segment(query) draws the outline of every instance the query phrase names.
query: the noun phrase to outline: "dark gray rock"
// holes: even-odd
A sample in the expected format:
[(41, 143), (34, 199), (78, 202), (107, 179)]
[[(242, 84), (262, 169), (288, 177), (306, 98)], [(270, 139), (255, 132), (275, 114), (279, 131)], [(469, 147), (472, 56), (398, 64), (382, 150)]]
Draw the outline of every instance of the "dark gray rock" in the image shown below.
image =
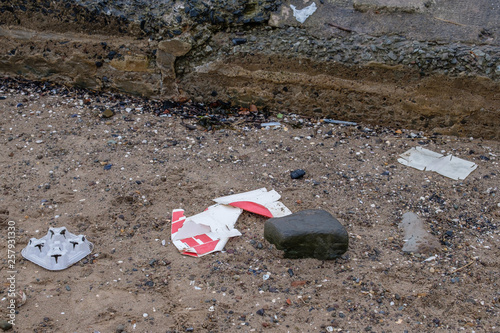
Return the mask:
[(276, 246), (280, 250), (284, 250), (284, 258), (305, 258), (310, 257), (322, 260), (328, 260), (337, 258), (347, 251), (348, 247), (348, 233), (338, 220), (329, 213), (323, 210), (306, 210), (293, 214), (287, 216), (269, 219), (265, 224), (264, 233), (265, 239)]
[(10, 323), (4, 320), (0, 320), (0, 328), (4, 331), (6, 331), (12, 329), (13, 325)]

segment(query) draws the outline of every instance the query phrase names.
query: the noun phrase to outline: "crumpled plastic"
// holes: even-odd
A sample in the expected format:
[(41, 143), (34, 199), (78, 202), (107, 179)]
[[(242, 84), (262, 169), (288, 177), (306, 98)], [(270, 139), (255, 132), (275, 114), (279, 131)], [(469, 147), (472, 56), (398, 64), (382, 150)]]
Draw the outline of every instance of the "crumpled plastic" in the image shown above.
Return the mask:
[(295, 5), (290, 5), (291, 8), (293, 12), (294, 17), (301, 23), (304, 23), (309, 16), (310, 16), (316, 11), (317, 7), (315, 3), (313, 2), (312, 4), (302, 9), (296, 9)]

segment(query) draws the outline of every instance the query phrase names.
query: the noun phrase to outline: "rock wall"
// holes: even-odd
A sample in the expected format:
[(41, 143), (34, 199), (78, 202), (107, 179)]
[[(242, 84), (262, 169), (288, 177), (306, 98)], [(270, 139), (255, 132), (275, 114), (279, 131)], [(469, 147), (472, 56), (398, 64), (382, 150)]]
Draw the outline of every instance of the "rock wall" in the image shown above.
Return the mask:
[[(426, 130), (430, 132), (500, 139), (500, 66), (499, 27), (490, 21), (496, 18), (500, 21), (500, 8), (494, 7), (476, 21), (466, 15), (455, 17), (457, 11), (431, 1), (363, 0), (315, 1), (318, 8), (304, 23), (297, 22), (289, 2), (263, 1), (94, 1), (21, 1), (5, 0), (0, 7), (0, 46), (4, 51), (0, 58), (0, 71), (5, 75), (19, 75), (36, 80), (48, 80), (89, 89), (117, 91), (156, 99), (195, 100), (199, 102), (210, 102), (219, 99), (241, 105), (253, 104), (277, 112), (290, 112), (312, 117), (320, 117)], [(493, 0), (480, 0), (476, 6), (495, 4)], [(298, 9), (313, 3), (292, 2)], [(471, 10), (468, 4), (463, 7), (464, 13)]]

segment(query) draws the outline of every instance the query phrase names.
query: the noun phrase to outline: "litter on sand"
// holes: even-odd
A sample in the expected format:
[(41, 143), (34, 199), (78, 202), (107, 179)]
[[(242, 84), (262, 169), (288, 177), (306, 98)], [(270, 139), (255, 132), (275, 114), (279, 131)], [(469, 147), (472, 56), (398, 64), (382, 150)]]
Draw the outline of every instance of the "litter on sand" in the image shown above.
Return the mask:
[(458, 158), (451, 155), (446, 156), (421, 147), (414, 147), (399, 156), (398, 162), (404, 165), (409, 166), (424, 171), (434, 171), (446, 177), (456, 180), (463, 180), (473, 171), (478, 167), (475, 163)]
[(172, 214), (172, 219), (171, 236), (172, 242), (182, 254), (191, 256), (198, 257), (223, 249), (229, 238), (242, 235), (239, 231), (234, 228), (237, 219), (244, 210), (267, 217), (278, 217), (291, 214), (291, 212), (285, 205), (278, 201), (281, 196), (274, 190), (268, 191), (264, 188), (261, 189), (214, 199), (217, 204), (208, 207), (204, 212), (188, 217), (184, 216), (184, 210), (180, 209), (175, 209)]
[(327, 119), (323, 119), (323, 122), (328, 123), (343, 125), (353, 126), (357, 126), (357, 123), (355, 122), (346, 121), (338, 120)]
[(313, 2), (312, 4), (302, 9), (296, 9), (295, 5), (290, 5), (291, 8), (293, 12), (294, 17), (301, 23), (304, 23), (309, 16), (310, 16), (316, 11), (317, 7), (315, 3)]
[(261, 123), (261, 127), (267, 129), (272, 128), (276, 128), (281, 126), (282, 125), (278, 122), (268, 122), (266, 123)]
[(292, 213), (284, 204), (278, 201), (281, 196), (274, 190), (268, 191), (265, 187), (257, 190), (217, 198), (213, 200), (220, 204), (229, 205), (234, 207), (238, 207), (247, 211), (271, 218), (274, 217), (280, 217), (288, 215)]
[(206, 211), (187, 218), (184, 214), (184, 210), (180, 209), (174, 210), (172, 216), (172, 233), (171, 238), (173, 243), (183, 254), (193, 256), (201, 256), (216, 251), (221, 251), (224, 247), (230, 237), (241, 236), (240, 232), (234, 228), (235, 223), (243, 209), (222, 205), (215, 205), (209, 207)]
[(71, 233), (64, 227), (58, 228), (49, 228), (47, 235), (39, 239), (31, 238), (27, 246), (21, 252), (23, 257), (48, 270), (62, 270), (70, 266), (79, 261), (92, 252), (94, 245), (90, 242), (82, 235), (75, 235)]

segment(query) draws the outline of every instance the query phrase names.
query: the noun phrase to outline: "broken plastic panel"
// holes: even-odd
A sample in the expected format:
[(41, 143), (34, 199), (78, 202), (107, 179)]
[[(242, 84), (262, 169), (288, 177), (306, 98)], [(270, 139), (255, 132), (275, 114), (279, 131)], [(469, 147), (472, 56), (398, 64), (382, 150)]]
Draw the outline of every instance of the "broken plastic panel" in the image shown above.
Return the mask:
[(209, 207), (203, 212), (190, 217), (185, 217), (183, 209), (175, 209), (172, 214), (171, 238), (173, 243), (182, 254), (198, 257), (217, 251), (222, 251), (229, 238), (242, 235), (239, 231), (234, 228), (236, 222), (243, 210), (259, 214), (268, 217), (278, 217), (291, 214), (291, 211), (279, 201), (280, 195), (274, 190), (268, 192), (265, 188), (256, 190), (218, 198), (214, 200), (218, 203)]
[(282, 203), (278, 201), (282, 196), (274, 190), (268, 191), (265, 187), (257, 190), (217, 198), (213, 200), (219, 204), (223, 204), (241, 208), (247, 211), (251, 212), (271, 218), (274, 217), (280, 217), (292, 214), (292, 212)]
[(458, 158), (451, 155), (446, 156), (421, 147), (414, 147), (399, 156), (398, 162), (404, 165), (409, 166), (424, 171), (434, 171), (442, 175), (455, 180), (463, 180), (473, 171), (478, 167), (475, 163)]
[(182, 209), (175, 209), (172, 214), (171, 238), (173, 243), (183, 254), (198, 257), (216, 251), (221, 251), (224, 247), (230, 237), (238, 236), (242, 235), (234, 226), (243, 209), (217, 204), (210, 207), (202, 213), (186, 218)]
[(21, 252), (23, 257), (44, 268), (50, 270), (62, 270), (70, 266), (79, 261), (92, 252), (94, 245), (86, 239), (85, 235), (76, 235), (71, 233), (63, 226), (58, 228), (49, 228), (47, 235), (39, 239), (35, 238), (31, 238), (27, 246)]

